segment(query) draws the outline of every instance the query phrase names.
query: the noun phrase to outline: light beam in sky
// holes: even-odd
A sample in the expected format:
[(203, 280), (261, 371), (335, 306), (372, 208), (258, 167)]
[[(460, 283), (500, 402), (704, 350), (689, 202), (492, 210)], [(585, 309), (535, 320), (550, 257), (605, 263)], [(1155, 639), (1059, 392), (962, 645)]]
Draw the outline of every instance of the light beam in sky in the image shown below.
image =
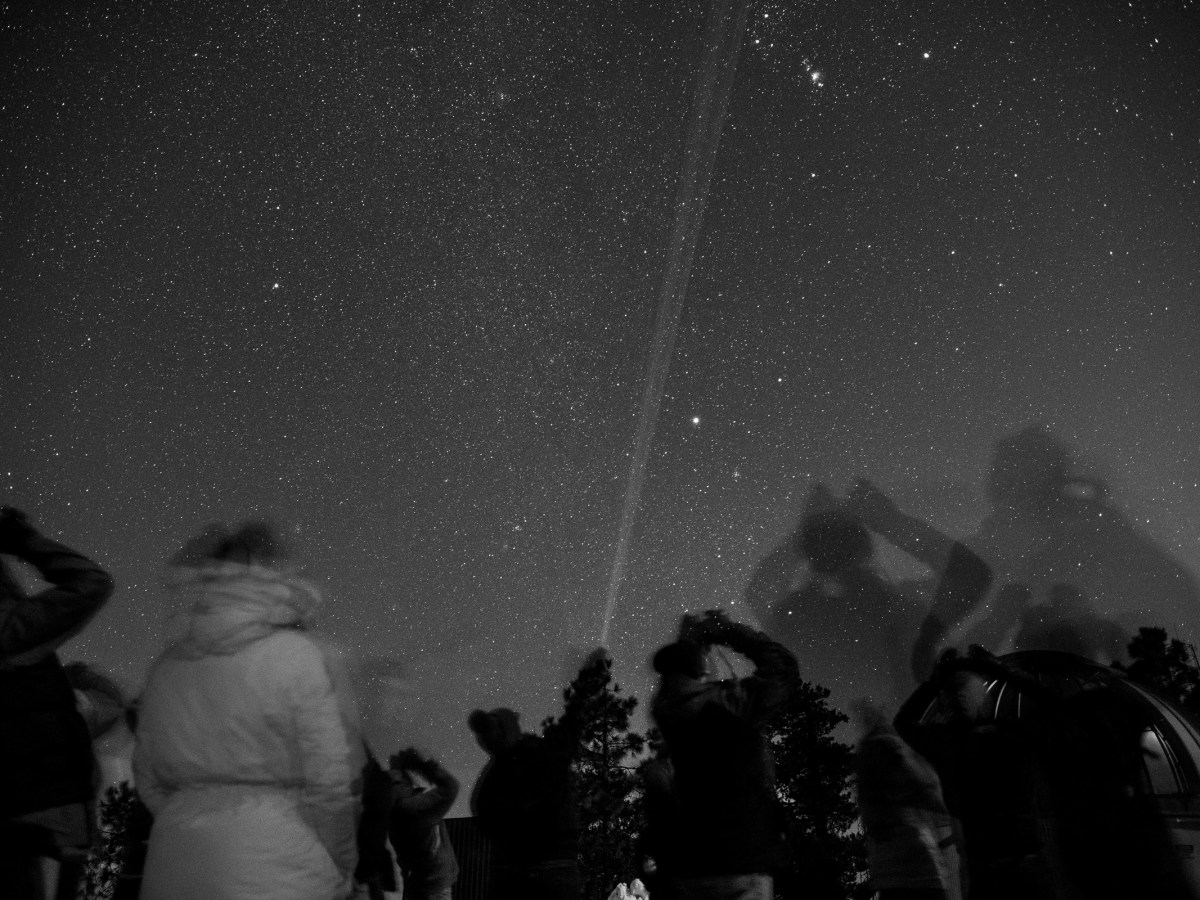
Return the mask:
[(627, 563), (629, 546), (680, 318), (704, 212), (748, 12), (749, 0), (714, 0), (707, 17), (704, 58), (697, 73), (685, 159), (677, 197), (670, 250), (662, 278), (652, 346), (627, 480), (618, 537), (606, 598), (600, 644), (606, 646)]

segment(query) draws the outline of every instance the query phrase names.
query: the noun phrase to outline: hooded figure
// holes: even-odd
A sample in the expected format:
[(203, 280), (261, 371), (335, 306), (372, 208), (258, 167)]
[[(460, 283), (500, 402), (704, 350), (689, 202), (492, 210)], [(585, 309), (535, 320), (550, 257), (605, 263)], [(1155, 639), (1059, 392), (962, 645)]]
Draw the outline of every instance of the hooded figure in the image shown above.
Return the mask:
[(141, 701), (134, 769), (138, 790), (155, 817), (141, 895), (146, 900), (189, 900), (338, 900), (350, 895), (356, 859), (357, 780), (364, 761), (351, 700), (331, 656), (303, 630), (321, 602), (316, 589), (268, 565), (279, 554), (269, 528), (249, 523), (231, 535), (213, 528), (184, 548), (170, 572), (169, 584), (186, 602), (185, 633), (153, 666)]

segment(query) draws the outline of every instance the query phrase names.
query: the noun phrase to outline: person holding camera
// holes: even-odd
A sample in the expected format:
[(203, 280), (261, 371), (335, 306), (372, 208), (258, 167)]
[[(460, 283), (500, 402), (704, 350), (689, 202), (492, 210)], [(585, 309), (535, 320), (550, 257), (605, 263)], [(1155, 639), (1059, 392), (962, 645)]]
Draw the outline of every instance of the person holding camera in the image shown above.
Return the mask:
[(457, 799), (460, 785), (456, 778), (437, 761), (410, 747), (392, 756), (390, 762), (393, 790), (389, 837), (401, 870), (405, 898), (409, 900), (451, 900), (453, 887), (459, 872), (457, 860), (443, 819)]
[(79, 632), (112, 595), (113, 581), (107, 573), (81, 554), (41, 534), (20, 510), (0, 507), (0, 554), (12, 556), (34, 567), (50, 587), (28, 596), (0, 562), (0, 882), (7, 898), (43, 900), (48, 891), (41, 858), (59, 859), (59, 896), (72, 896), (90, 839), (95, 769), (88, 726), (77, 707), (75, 693), (55, 650)]
[[(660, 834), (658, 878), (671, 897), (710, 900), (769, 900), (773, 895), (772, 873), (780, 865), (785, 851), (774, 781), (774, 766), (763, 726), (788, 698), (799, 679), (797, 660), (788, 649), (762, 632), (731, 620), (722, 610), (684, 616), (677, 641), (658, 650), (652, 661), (661, 678), (650, 708), (671, 758), (671, 822)], [(707, 677), (707, 655), (712, 646), (724, 646), (750, 660), (757, 667), (749, 677), (714, 680)]]

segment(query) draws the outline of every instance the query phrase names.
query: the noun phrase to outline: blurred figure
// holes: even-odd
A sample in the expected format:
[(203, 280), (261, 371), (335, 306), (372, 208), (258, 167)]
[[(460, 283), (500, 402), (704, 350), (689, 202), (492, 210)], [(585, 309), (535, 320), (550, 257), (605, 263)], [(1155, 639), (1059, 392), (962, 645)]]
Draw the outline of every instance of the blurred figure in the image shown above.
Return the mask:
[[(1031, 426), (996, 443), (985, 486), (992, 507), (974, 534), (962, 541), (994, 571), (994, 584), (1000, 591), (1010, 584), (1021, 584), (1035, 597), (1048, 596), (1054, 584), (1070, 584), (1089, 601), (1094, 613), (1132, 635), (1143, 625), (1160, 626), (1189, 640), (1200, 640), (1200, 591), (1193, 575), (1161, 549), (1108, 500), (1104, 483), (1075, 473), (1072, 455), (1060, 440), (1041, 426)], [(914, 656), (931, 660), (948, 640), (960, 645), (981, 644), (999, 652), (1009, 649), (1002, 639), (1013, 634), (1014, 623), (995, 614), (999, 596), (952, 591), (932, 601)], [(851, 501), (870, 528), (901, 549), (919, 558), (951, 543), (934, 527), (900, 510), (870, 482), (861, 481), (852, 493)], [(1025, 643), (1020, 649), (1044, 649)]]
[(578, 861), (580, 834), (569, 770), (579, 747), (581, 723), (564, 715), (541, 736), (521, 732), (518, 713), (505, 707), (488, 711), (474, 710), (467, 721), (479, 745), (490, 757), (474, 788), (470, 804), (481, 831), (490, 839), (495, 855), (492, 896), (496, 900), (578, 900), (582, 893), (582, 877)]
[[(131, 772), (120, 771), (128, 768), (128, 758), (119, 759), (115, 753), (131, 750), (131, 735), (125, 727), (125, 717), (128, 701), (124, 692), (116, 682), (80, 661), (73, 661), (63, 666), (75, 695), (76, 704), (87, 725), (92, 744), (95, 767), (93, 808), (100, 810), (96, 820), (100, 825), (100, 841), (95, 849), (103, 852), (102, 842), (107, 838), (103, 827), (105, 797), (109, 788), (131, 779)], [(63, 863), (59, 875), (60, 882), (79, 883), (82, 878), (86, 890), (89, 865), (94, 865), (95, 852), (90, 864), (85, 857)]]
[(459, 872), (457, 861), (444, 821), (459, 793), (459, 781), (438, 762), (411, 747), (391, 757), (390, 765), (393, 787), (393, 798), (389, 833), (392, 846), (396, 853), (403, 879), (403, 888), (405, 900), (451, 900), (453, 887)]
[[(763, 633), (730, 620), (722, 611), (711, 611), (701, 616), (684, 616), (677, 641), (658, 650), (652, 661), (661, 678), (650, 709), (672, 759), (669, 772), (648, 772), (651, 777), (667, 776), (657, 795), (657, 809), (667, 816), (667, 822), (653, 822), (659, 854), (656, 885), (670, 897), (703, 900), (769, 900), (773, 895), (773, 874), (785, 857), (782, 820), (775, 791), (774, 764), (762, 727), (787, 699), (799, 678), (796, 660), (789, 650)], [(749, 677), (717, 681), (706, 678), (707, 648), (720, 645), (748, 658), (757, 667)]]
[[(879, 573), (875, 566), (871, 535), (856, 516), (844, 508), (822, 484), (815, 486), (792, 536), (757, 567), (747, 590), (748, 601), (767, 630), (787, 646), (798, 659), (804, 679), (831, 690), (830, 704), (843, 711), (859, 698), (870, 697), (873, 703), (894, 707), (915, 687), (908, 670), (908, 656), (923, 612)], [(853, 727), (845, 722), (837, 729), (840, 740), (853, 741)], [(807, 563), (807, 578), (797, 590), (791, 587), (796, 574)]]
[(989, 715), (988, 668), (1002, 665), (980, 648), (972, 648), (972, 656), (964, 657), (950, 649), (941, 656), (933, 675), (946, 714), (942, 720), (904, 737), (914, 749), (932, 764), (940, 779), (946, 804), (962, 834), (964, 895), (972, 900), (1051, 900), (1058, 896), (1043, 827), (1039, 818), (1042, 781), (1039, 759), (1040, 740), (1037, 724), (1028, 719), (996, 720)]
[(28, 597), (0, 561), (0, 885), (12, 900), (45, 900), (53, 889), (43, 870), (42, 858), (60, 861), (57, 896), (73, 898), (93, 831), (92, 805), (96, 776), (88, 725), (78, 709), (74, 690), (54, 651), (79, 632), (109, 598), (114, 587), (110, 576), (81, 554), (40, 534), (21, 511), (0, 507), (0, 554), (12, 556), (36, 568), (50, 587)]
[(99, 741), (123, 723), (128, 702), (124, 692), (116, 682), (81, 661), (73, 661), (63, 667), (75, 694), (77, 707), (88, 726), (89, 734), (93, 741)]
[(109, 788), (102, 804), (107, 804), (110, 814), (108, 826), (114, 831), (104, 834), (104, 840), (120, 846), (120, 851), (113, 857), (102, 856), (98, 859), (94, 855), (89, 860), (89, 871), (93, 865), (98, 867), (103, 878), (105, 864), (114, 864), (119, 867), (110, 900), (136, 900), (140, 896), (142, 877), (153, 819), (149, 811), (128, 782), (122, 782), (119, 786)]
[(338, 900), (350, 895), (356, 859), (357, 780), (365, 762), (350, 699), (334, 657), (305, 632), (321, 601), (315, 588), (277, 568), (284, 553), (274, 530), (263, 523), (248, 522), (230, 531), (213, 526), (183, 548), (169, 571), (169, 584), (188, 604), (185, 636), (169, 647), (153, 666), (140, 705), (134, 767), (139, 792), (154, 816), (141, 896), (147, 900)]
[(906, 516), (867, 479), (858, 479), (848, 497), (848, 506), (860, 516), (867, 527), (927, 566), (938, 578), (924, 586), (915, 583), (910, 589), (930, 591), (928, 610), (919, 628), (910, 656), (912, 678), (921, 683), (929, 677), (942, 642), (945, 638), (958, 611), (973, 608), (983, 600), (993, 582), (993, 570), (984, 559), (964, 543), (952, 539), (927, 524)]
[[(760, 620), (796, 654), (806, 680), (831, 690), (830, 703), (842, 711), (863, 697), (894, 711), (928, 673), (933, 661), (925, 586), (897, 585), (882, 575), (876, 566), (871, 531), (879, 517), (879, 506), (886, 501), (877, 491), (868, 493), (861, 480), (845, 503), (840, 503), (823, 485), (814, 486), (794, 535), (759, 564), (747, 589), (747, 598)], [(939, 535), (928, 534), (906, 548), (939, 575), (937, 596), (976, 598), (986, 592), (991, 577), (987, 566), (964, 546)], [(808, 578), (798, 590), (791, 590), (795, 573), (807, 562)], [(843, 741), (853, 740), (853, 726), (844, 722), (836, 734)]]
[(867, 704), (859, 704), (855, 711), (863, 726), (856, 759), (856, 792), (867, 848), (870, 882), (880, 900), (958, 900), (961, 896), (954, 828), (943, 797), (940, 781), (932, 766), (902, 739), (883, 712)]
[[(1146, 775), (1143, 738), (1158, 717), (1135, 693), (1105, 689), (1101, 683), (1087, 682), (1063, 691), (1064, 682), (1045, 681), (974, 645), (964, 658), (951, 648), (941, 658), (934, 679), (940, 693), (933, 719), (912, 728), (909, 740), (932, 762), (941, 777), (948, 808), (961, 821), (967, 866), (967, 898), (1092, 898), (1106, 900), (1133, 897), (1192, 900), (1195, 896)], [(999, 694), (1016, 695), (1024, 713), (1019, 717), (995, 715)]]
[(364, 750), (367, 760), (362, 771), (362, 801), (357, 833), (357, 847), (358, 859), (355, 871), (355, 881), (360, 893), (364, 888), (369, 900), (382, 900), (387, 892), (396, 892), (397, 886), (395, 864), (392, 854), (388, 847), (388, 834), (391, 822), (393, 799), (393, 778), (391, 772), (385, 770), (364, 741)]

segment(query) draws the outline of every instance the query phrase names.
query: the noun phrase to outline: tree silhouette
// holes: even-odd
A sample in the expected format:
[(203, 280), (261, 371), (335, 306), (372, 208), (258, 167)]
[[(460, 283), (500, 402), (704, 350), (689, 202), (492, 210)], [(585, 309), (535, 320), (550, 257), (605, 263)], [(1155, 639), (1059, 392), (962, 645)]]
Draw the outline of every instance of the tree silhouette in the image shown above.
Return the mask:
[(792, 864), (790, 870), (778, 874), (776, 893), (778, 900), (839, 900), (868, 896), (870, 892), (862, 884), (865, 868), (865, 851), (862, 837), (855, 827), (857, 812), (851, 794), (853, 749), (833, 739), (834, 729), (848, 717), (828, 705), (829, 690), (800, 680), (785, 706), (776, 714), (766, 728), (777, 764), (777, 788), (788, 831), (787, 841)]
[(1131, 679), (1174, 702), (1195, 721), (1200, 723), (1200, 670), (1197, 666), (1194, 650), (1180, 639), (1169, 638), (1165, 629), (1156, 627), (1141, 627), (1128, 646), (1131, 663), (1127, 666), (1115, 665), (1125, 671)]
[(100, 802), (99, 839), (89, 854), (85, 869), (81, 894), (84, 900), (119, 900), (137, 895), (151, 822), (150, 814), (129, 782), (123, 780), (119, 785), (109, 786)]
[(628, 882), (640, 873), (634, 844), (641, 829), (640, 782), (636, 773), (636, 760), (645, 747), (645, 737), (630, 730), (630, 717), (637, 704), (637, 698), (621, 696), (621, 687), (613, 682), (611, 658), (602, 649), (594, 652), (564, 693), (565, 705), (562, 719), (548, 718), (543, 724), (543, 733), (566, 724), (579, 735), (579, 745), (572, 767), (581, 835), (580, 861), (585, 882), (584, 897), (605, 897), (619, 882)]

